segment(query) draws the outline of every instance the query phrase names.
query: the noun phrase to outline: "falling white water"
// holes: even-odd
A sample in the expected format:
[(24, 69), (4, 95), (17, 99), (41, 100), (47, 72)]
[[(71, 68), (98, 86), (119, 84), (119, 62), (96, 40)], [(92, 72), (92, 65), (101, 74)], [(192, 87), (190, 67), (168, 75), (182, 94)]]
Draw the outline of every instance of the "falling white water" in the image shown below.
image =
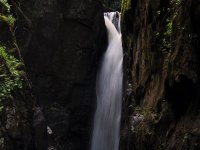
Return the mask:
[(104, 18), (108, 33), (108, 46), (106, 51), (103, 57), (99, 72), (97, 78), (96, 84), (97, 104), (97, 109), (95, 114), (94, 123), (93, 135), (92, 140), (91, 150), (118, 150), (120, 137), (120, 124), (121, 116), (122, 94), (122, 82), (123, 74), (122, 70), (123, 54), (121, 37), (120, 26), (120, 13), (116, 12), (109, 13), (105, 13)]

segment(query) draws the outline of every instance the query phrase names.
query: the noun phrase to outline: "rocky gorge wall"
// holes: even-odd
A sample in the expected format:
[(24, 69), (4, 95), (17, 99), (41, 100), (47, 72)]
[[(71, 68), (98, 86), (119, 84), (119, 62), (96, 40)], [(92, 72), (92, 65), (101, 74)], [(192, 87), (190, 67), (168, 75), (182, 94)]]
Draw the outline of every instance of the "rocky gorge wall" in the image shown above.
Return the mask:
[[(19, 0), (11, 1), (0, 1), (0, 118), (0, 150), (43, 150), (48, 148), (60, 150), (85, 150), (89, 148), (92, 123), (96, 103), (95, 86), (96, 72), (102, 55), (107, 45), (106, 31), (103, 18), (103, 10), (119, 10), (119, 1), (103, 1), (103, 7), (99, 1), (91, 0)], [(200, 150), (200, 134), (199, 73), (200, 47), (199, 43), (200, 29), (200, 0), (122, 0), (121, 4), (124, 57), (124, 93), (120, 150), (157, 150), (164, 149), (169, 150), (173, 149), (182, 150)], [(48, 137), (47, 132), (52, 135)]]
[(32, 91), (31, 84), (27, 78), (26, 69), (24, 63), (20, 54), (20, 50), (17, 44), (15, 34), (15, 26), (16, 18), (13, 16), (11, 4), (6, 1), (0, 1), (0, 58), (0, 150), (33, 150), (37, 149), (39, 150), (47, 148), (47, 142), (43, 139), (47, 138), (46, 129), (46, 125), (45, 120), (41, 111), (36, 102), (36, 98), (33, 96)]
[(198, 18), (200, 17), (200, 0), (148, 0), (144, 1), (140, 0), (123, 0), (121, 5), (122, 9), (122, 26), (123, 42), (125, 57), (124, 67), (125, 77), (125, 89), (124, 107), (122, 123), (121, 140), (121, 149), (125, 150), (151, 150), (166, 149), (189, 150), (196, 150), (200, 148), (200, 127), (199, 78), (199, 47), (200, 49), (199, 41), (200, 31), (199, 27), (200, 23)]
[(0, 36), (0, 111), (1, 118), (0, 121), (0, 149), (5, 150), (44, 150), (48, 149), (55, 150), (81, 150), (88, 149), (90, 144), (89, 142), (92, 129), (92, 123), (96, 101), (95, 87), (96, 75), (101, 56), (107, 45), (107, 35), (103, 15), (103, 8), (101, 2), (93, 0), (73, 0), (64, 1), (52, 0), (48, 1), (44, 0), (28, 1), (23, 0), (7, 1), (0, 1), (0, 25), (1, 29)]
[(92, 129), (92, 121), (94, 113), (96, 100), (95, 88), (96, 74), (100, 58), (106, 47), (107, 41), (107, 36), (103, 16), (103, 9), (101, 3), (95, 0), (52, 0), (48, 1), (44, 0), (28, 1), (23, 0), (16, 4), (16, 14), (18, 18), (16, 33), (17, 41), (21, 51), (30, 79), (33, 84), (33, 92), (36, 96), (49, 126), (53, 132), (53, 136), (57, 149), (66, 150), (84, 150), (88, 149), (90, 144), (89, 142)]

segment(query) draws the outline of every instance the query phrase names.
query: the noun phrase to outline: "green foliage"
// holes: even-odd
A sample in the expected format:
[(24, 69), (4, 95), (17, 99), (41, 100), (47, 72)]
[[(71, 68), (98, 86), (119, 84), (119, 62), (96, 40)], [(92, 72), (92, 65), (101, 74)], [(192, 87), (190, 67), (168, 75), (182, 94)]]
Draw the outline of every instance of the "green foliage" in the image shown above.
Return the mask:
[(14, 26), (16, 20), (15, 19), (12, 15), (5, 16), (5, 15), (0, 14), (0, 21), (6, 22), (8, 24), (12, 27), (13, 26)]
[(170, 49), (171, 47), (171, 40), (170, 40), (173, 33), (173, 19), (169, 18), (166, 20), (166, 25), (165, 29), (166, 27), (164, 34), (163, 33), (164, 37), (162, 40), (164, 49)]
[(14, 26), (16, 20), (12, 15), (8, 15), (7, 17), (7, 21), (10, 26)]
[(4, 59), (5, 60), (10, 71), (10, 73), (14, 76), (19, 76), (20, 74), (18, 70), (15, 69), (20, 65), (20, 61), (13, 56), (12, 55), (8, 55), (6, 52), (5, 47), (0, 47), (0, 54), (3, 60)]
[(2, 5), (5, 9), (6, 7), (7, 12), (10, 12), (10, 6), (7, 1), (8, 0), (0, 0), (0, 5)]
[(5, 74), (7, 75), (1, 77), (0, 80), (1, 80), (0, 85), (0, 100), (11, 97), (11, 93), (16, 90), (19, 89), (21, 89), (23, 84), (22, 85), (21, 73), (17, 69), (18, 66), (21, 65), (21, 62), (13, 56), (7, 54), (5, 48), (6, 47), (0, 47), (0, 55), (1, 59), (7, 64), (5, 64), (8, 69), (9, 69), (9, 74)]
[(7, 1), (8, 0), (0, 0), (0, 6), (2, 6), (5, 10), (6, 8), (6, 13), (5, 11), (1, 12), (0, 13), (0, 21), (6, 22), (8, 24), (12, 27), (13, 26), (14, 26), (15, 21), (16, 21), (14, 17), (11, 15), (10, 14), (10, 6)]
[(168, 50), (172, 48), (172, 43), (171, 39), (173, 34), (173, 31), (174, 19), (175, 21), (178, 15), (179, 5), (180, 7), (181, 1), (179, 0), (171, 0), (170, 3), (170, 8), (168, 8), (169, 12), (168, 11), (169, 16), (166, 18), (166, 22), (165, 31), (163, 34), (162, 44), (163, 46), (163, 51)]
[(171, 19), (167, 19), (166, 32), (163, 34), (166, 36), (171, 36), (172, 34), (172, 32), (173, 28), (172, 30), (173, 20)]
[(22, 87), (22, 83), (20, 79), (18, 78), (13, 78), (13, 79), (9, 77), (6, 77), (3, 81), (3, 83), (0, 83), (0, 99), (3, 99), (11, 97), (11, 92), (17, 89), (21, 89)]
[[(21, 89), (23, 84), (22, 85), (21, 73), (18, 69), (20, 64), (21, 66), (21, 62), (13, 56), (8, 54), (6, 51), (6, 49), (0, 42), (0, 113), (2, 112), (4, 108), (3, 104), (3, 100), (11, 98), (13, 92), (18, 90)], [(12, 16), (10, 11), (11, 7), (7, 0), (0, 0), (0, 22), (4, 22), (5, 23), (10, 27), (12, 28), (14, 26), (15, 22), (15, 18)]]
[(121, 0), (121, 9), (122, 17), (126, 11), (131, 7), (131, 0)]

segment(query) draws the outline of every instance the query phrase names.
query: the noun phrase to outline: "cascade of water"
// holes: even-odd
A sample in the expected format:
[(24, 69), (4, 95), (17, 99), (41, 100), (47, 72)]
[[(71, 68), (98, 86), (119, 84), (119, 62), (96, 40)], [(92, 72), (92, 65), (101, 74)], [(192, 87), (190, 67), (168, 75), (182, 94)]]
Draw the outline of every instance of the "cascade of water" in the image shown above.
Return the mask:
[(96, 85), (97, 103), (97, 109), (95, 114), (91, 150), (118, 150), (120, 137), (120, 124), (121, 116), (122, 94), (122, 82), (123, 74), (122, 70), (123, 54), (121, 37), (120, 24), (120, 12), (111, 12), (109, 13), (105, 13), (104, 20), (105, 18), (105, 24), (107, 28), (108, 34), (108, 46), (106, 51), (103, 57), (102, 62), (97, 77)]
[(118, 12), (107, 12), (103, 14), (105, 15), (104, 16), (108, 18), (114, 25), (118, 31), (120, 34), (121, 32), (121, 25), (120, 27), (121, 23), (121, 14)]

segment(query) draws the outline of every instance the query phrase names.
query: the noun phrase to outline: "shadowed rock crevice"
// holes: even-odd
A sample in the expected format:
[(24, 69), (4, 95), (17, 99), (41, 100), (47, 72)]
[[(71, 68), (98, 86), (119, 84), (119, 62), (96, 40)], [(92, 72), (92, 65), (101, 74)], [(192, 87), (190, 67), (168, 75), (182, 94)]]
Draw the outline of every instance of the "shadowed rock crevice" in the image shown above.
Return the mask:
[(198, 93), (199, 88), (198, 90), (197, 84), (194, 84), (192, 80), (187, 78), (186, 76), (182, 75), (180, 75), (177, 82), (173, 83), (173, 84), (171, 87), (170, 85), (166, 85), (166, 93), (165, 98), (168, 100), (171, 105), (175, 115), (176, 119), (180, 119), (181, 116), (185, 115), (185, 114), (193, 102), (194, 104), (197, 97)]

